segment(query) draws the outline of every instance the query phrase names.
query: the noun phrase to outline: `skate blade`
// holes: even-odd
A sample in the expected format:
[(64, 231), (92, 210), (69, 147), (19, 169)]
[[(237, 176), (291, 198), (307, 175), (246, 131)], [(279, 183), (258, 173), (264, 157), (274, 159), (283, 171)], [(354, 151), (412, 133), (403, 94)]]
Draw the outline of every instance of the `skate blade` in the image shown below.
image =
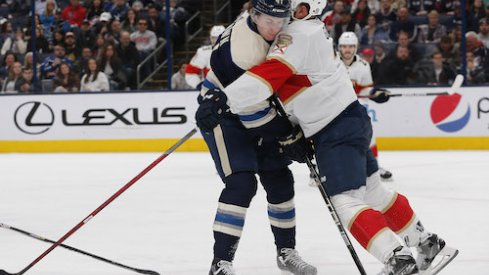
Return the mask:
[(437, 274), (443, 269), (457, 256), (459, 251), (457, 249), (446, 246), (438, 253), (438, 254), (435, 258), (431, 264), (428, 269), (419, 272), (420, 275), (433, 275)]

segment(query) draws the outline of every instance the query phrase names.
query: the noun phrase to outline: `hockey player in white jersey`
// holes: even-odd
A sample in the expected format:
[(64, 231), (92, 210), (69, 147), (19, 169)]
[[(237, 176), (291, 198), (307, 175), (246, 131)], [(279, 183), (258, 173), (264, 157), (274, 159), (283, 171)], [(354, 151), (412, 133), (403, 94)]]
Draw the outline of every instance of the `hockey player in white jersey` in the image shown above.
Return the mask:
[(211, 28), (210, 33), (210, 40), (211, 44), (202, 46), (198, 48), (195, 54), (186, 68), (185, 75), (185, 79), (188, 84), (193, 88), (199, 88), (200, 85), (210, 69), (210, 60), (212, 51), (212, 47), (215, 43), (220, 34), (224, 32), (225, 27), (221, 25), (216, 25)]
[[(217, 123), (222, 115), (222, 101), (225, 100), (233, 113), (240, 114), (256, 103), (270, 97), (276, 91), (292, 121), (301, 127), (306, 137), (312, 140), (321, 178), (325, 178), (322, 184), (330, 196), (343, 224), (364, 248), (385, 265), (381, 274), (392, 275), (418, 274), (419, 269), (426, 274), (435, 274), (457, 255), (458, 251), (445, 245), (444, 241), (435, 234), (428, 232), (415, 214), (406, 197), (396, 192), (386, 189), (380, 182), (377, 162), (368, 148), (372, 134), (370, 119), (365, 109), (359, 103), (345, 67), (335, 52), (332, 39), (328, 35), (321, 21), (315, 19), (326, 5), (326, 0), (297, 0), (292, 2), (294, 21), (281, 32), (270, 49), (267, 61), (251, 69), (225, 88), (224, 92), (214, 89), (214, 93), (221, 93), (219, 107), (215, 114)], [(305, 154), (293, 155), (296, 150), (291, 150), (286, 147), (296, 146), (299, 133), (282, 143), (284, 151), (289, 152), (297, 160), (304, 158)], [(269, 134), (277, 131), (277, 126), (267, 122), (262, 128), (268, 127)], [(418, 253), (416, 261), (410, 248), (415, 248)]]
[[(317, 269), (303, 260), (295, 249), (295, 237), (296, 231), (293, 176), (288, 166), (291, 162), (289, 158), (281, 152), (278, 143), (275, 139), (262, 139), (253, 129), (278, 117), (266, 99), (252, 106), (239, 116), (227, 112), (222, 114), (219, 127), (215, 127), (213, 114), (220, 111), (219, 103), (225, 103), (214, 91), (226, 87), (250, 68), (263, 62), (275, 37), (290, 20), (290, 2), (286, 0), (253, 0), (250, 15), (239, 18), (224, 31), (214, 46), (211, 58), (211, 69), (204, 80), (199, 101), (199, 107), (196, 113), (196, 120), (214, 161), (216, 169), (225, 185), (220, 196), (213, 226), (214, 244), (214, 256), (209, 275), (230, 275), (235, 274), (232, 263), (243, 230), (247, 210), (257, 190), (257, 174), (263, 187), (267, 194), (268, 214), (277, 252), (276, 262), (279, 268), (297, 275), (317, 275)], [(246, 121), (245, 128), (241, 120)]]
[[(381, 90), (373, 89), (374, 85), (371, 71), (369, 63), (364, 60), (357, 54), (358, 44), (358, 39), (354, 32), (343, 32), (338, 41), (338, 49), (340, 57), (347, 69), (351, 80), (352, 80), (355, 91), (360, 98), (360, 103), (368, 104), (368, 98), (378, 103), (383, 103), (387, 101), (388, 97), (388, 92)], [(378, 150), (376, 141), (375, 131), (371, 140), (370, 148), (374, 156), (378, 159)], [(379, 167), (379, 173), (382, 180), (390, 180), (393, 174), (389, 171)]]

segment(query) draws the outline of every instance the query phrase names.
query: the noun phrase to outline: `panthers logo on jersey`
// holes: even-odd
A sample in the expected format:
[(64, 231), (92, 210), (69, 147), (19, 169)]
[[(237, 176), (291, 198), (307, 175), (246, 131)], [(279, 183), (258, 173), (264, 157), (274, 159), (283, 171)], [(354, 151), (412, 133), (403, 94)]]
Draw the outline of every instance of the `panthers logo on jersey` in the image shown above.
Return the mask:
[(292, 36), (285, 34), (279, 34), (277, 41), (274, 47), (273, 52), (283, 54), (285, 53), (289, 45), (290, 45), (293, 43), (292, 38)]

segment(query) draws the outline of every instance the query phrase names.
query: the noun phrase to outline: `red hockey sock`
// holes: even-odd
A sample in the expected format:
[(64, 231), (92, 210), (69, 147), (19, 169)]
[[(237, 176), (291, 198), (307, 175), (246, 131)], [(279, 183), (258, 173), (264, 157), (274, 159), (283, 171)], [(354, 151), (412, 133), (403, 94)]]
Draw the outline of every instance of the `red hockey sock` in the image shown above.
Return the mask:
[(397, 233), (401, 232), (410, 225), (415, 218), (414, 212), (409, 203), (406, 197), (402, 195), (397, 193), (393, 202), (387, 209), (383, 211), (383, 215), (385, 218), (390, 229)]

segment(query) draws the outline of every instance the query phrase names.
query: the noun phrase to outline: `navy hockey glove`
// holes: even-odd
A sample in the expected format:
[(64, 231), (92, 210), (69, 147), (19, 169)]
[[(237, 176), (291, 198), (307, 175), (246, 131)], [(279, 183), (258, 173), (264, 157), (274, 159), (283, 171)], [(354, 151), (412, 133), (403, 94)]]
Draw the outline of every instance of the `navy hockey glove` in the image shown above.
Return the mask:
[(224, 92), (218, 88), (215, 88), (208, 91), (203, 97), (199, 97), (199, 102), (200, 104), (196, 112), (195, 117), (197, 125), (202, 131), (207, 132), (211, 132), (220, 122), (225, 112), (230, 108), (227, 104), (227, 98)]
[(289, 135), (278, 140), (284, 154), (286, 155), (292, 160), (296, 161), (300, 163), (305, 163), (308, 158), (312, 160), (314, 153), (311, 142), (306, 140), (302, 131), (299, 126), (294, 127)]
[(384, 103), (388, 101), (390, 97), (390, 93), (388, 90), (381, 88), (373, 88), (370, 92), (370, 96), (369, 98), (377, 103)]

